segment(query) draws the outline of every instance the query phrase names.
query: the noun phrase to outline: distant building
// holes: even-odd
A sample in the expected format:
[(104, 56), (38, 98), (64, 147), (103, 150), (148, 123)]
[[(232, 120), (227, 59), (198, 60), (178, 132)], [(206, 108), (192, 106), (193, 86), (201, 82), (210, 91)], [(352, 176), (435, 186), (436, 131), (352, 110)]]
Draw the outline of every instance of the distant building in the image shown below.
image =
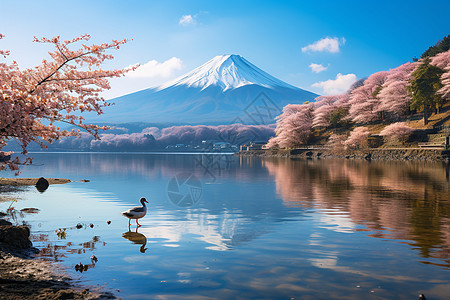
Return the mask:
[(261, 150), (266, 149), (265, 145), (267, 144), (267, 141), (256, 141), (254, 142), (249, 143), (251, 144), (247, 144), (241, 145), (240, 150), (241, 151), (259, 150)]
[(216, 142), (216, 144), (215, 142), (213, 146), (214, 148), (215, 149), (229, 149), (231, 146), (231, 144), (227, 142)]

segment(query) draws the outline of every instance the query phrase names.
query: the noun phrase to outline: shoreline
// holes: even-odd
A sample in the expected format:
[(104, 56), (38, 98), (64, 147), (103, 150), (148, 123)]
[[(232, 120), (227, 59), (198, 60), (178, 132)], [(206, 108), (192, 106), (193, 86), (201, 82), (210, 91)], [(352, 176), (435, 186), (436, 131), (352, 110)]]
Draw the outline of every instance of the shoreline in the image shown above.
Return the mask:
[[(8, 178), (0, 177), (0, 186), (12, 186), (16, 187), (21, 186), (35, 186), (39, 178)], [(73, 181), (68, 179), (56, 178), (45, 178), (48, 182), (50, 185), (55, 184), (65, 184)]]
[[(66, 267), (58, 263), (40, 258), (36, 258), (35, 254), (39, 253), (39, 249), (33, 247), (30, 240), (30, 229), (26, 226), (16, 226), (4, 219), (9, 214), (1, 212), (0, 217), (0, 299), (10, 300), (59, 299), (118, 299), (112, 293), (103, 291), (97, 287), (83, 286), (70, 277), (65, 273)], [(14, 194), (22, 190), (22, 187), (35, 185), (39, 178), (0, 178), (0, 186), (4, 192), (8, 194), (5, 198), (14, 197)], [(54, 178), (47, 178), (49, 184), (64, 184), (72, 181), (68, 179)], [(3, 196), (1, 190), (0, 197)]]
[(293, 158), (316, 159), (338, 158), (345, 159), (387, 160), (388, 161), (394, 160), (401, 161), (434, 161), (449, 162), (450, 156), (450, 150), (440, 149), (414, 148), (371, 148), (337, 153), (328, 149), (318, 148), (300, 148), (296, 149), (274, 149), (252, 150), (241, 151), (234, 154), (235, 156), (248, 157), (276, 157)]
[(35, 248), (23, 249), (17, 249), (0, 244), (0, 299), (10, 300), (15, 299), (27, 300), (42, 299), (117, 299), (113, 294), (106, 292), (98, 291), (77, 284), (74, 279), (66, 275), (64, 271), (64, 267), (42, 259), (34, 258), (32, 255), (39, 251)]

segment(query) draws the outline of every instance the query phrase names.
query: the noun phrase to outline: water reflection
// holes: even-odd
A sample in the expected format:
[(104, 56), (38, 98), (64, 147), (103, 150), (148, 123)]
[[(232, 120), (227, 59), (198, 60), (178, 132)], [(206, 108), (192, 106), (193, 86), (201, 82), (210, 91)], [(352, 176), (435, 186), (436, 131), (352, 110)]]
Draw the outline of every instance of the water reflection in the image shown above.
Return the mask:
[[(248, 242), (272, 230), (273, 225), (301, 214), (301, 210), (320, 210), (320, 221), (335, 232), (367, 231), (371, 237), (405, 241), (418, 250), (422, 258), (438, 258), (450, 267), (450, 211), (449, 164), (422, 162), (391, 162), (347, 160), (301, 160), (240, 157), (227, 157), (234, 162), (222, 167), (214, 182), (209, 182), (209, 177), (204, 174), (204, 165), (213, 158), (202, 155), (172, 155), (87, 153), (83, 154), (43, 154), (36, 157), (36, 161), (45, 165), (47, 170), (56, 170), (67, 176), (74, 173), (93, 177), (97, 191), (112, 193), (122, 201), (127, 201), (131, 190), (139, 196), (150, 192), (154, 197), (150, 198), (151, 206), (164, 211), (173, 211), (168, 215), (162, 215), (161, 221), (153, 216), (152, 226), (158, 230), (143, 229), (148, 237), (167, 239), (166, 246), (176, 247), (185, 235), (194, 234), (198, 239), (208, 244), (207, 249), (228, 250), (240, 244)], [(201, 202), (195, 211), (174, 206), (167, 197), (168, 182), (178, 174), (187, 171), (196, 174), (202, 183), (203, 189)], [(279, 199), (274, 200), (269, 182), (273, 179)]]
[(141, 253), (145, 253), (148, 248), (145, 248), (147, 243), (147, 239), (145, 235), (138, 232), (138, 228), (137, 227), (135, 232), (133, 232), (131, 231), (129, 226), (129, 231), (126, 232), (122, 234), (122, 237), (130, 241), (134, 244), (137, 244), (142, 246), (138, 249)]
[[(70, 241), (63, 244), (59, 242), (54, 241), (50, 238), (48, 234), (32, 234), (30, 238), (34, 246), (40, 249), (40, 252), (36, 254), (36, 257), (51, 259), (53, 259), (60, 262), (61, 258), (67, 257), (67, 254), (84, 254), (88, 252), (93, 252), (97, 248), (96, 245), (100, 245), (104, 246), (107, 244), (105, 242), (101, 241), (99, 237), (97, 236), (92, 237), (92, 239), (86, 242), (82, 242), (77, 244)], [(58, 239), (63, 240), (67, 238), (64, 233), (64, 237)]]
[[(425, 258), (437, 258), (444, 261), (445, 266), (450, 267), (450, 207), (448, 166), (435, 163), (376, 162), (331, 160), (317, 161), (268, 159), (263, 161), (270, 174), (274, 176), (277, 190), (286, 205), (320, 209), (325, 214), (333, 217), (333, 222), (342, 227), (349, 227), (348, 221), (365, 226), (361, 230), (371, 231), (370, 237), (389, 239), (407, 240), (410, 245), (419, 250), (421, 256)], [(340, 215), (349, 216), (346, 218), (336, 218), (336, 211)]]
[[(49, 235), (39, 242), (35, 236), (35, 245), (52, 255), (72, 253), (62, 260), (72, 267), (80, 262), (88, 264), (91, 253), (101, 258), (96, 268), (83, 274), (84, 278), (120, 289), (123, 298), (165, 298), (194, 299), (211, 297), (229, 299), (239, 298), (260, 299), (300, 298), (305, 299), (365, 299), (371, 294), (373, 299), (414, 299), (419, 289), (437, 299), (449, 294), (448, 278), (450, 233), (450, 215), (448, 166), (429, 163), (403, 163), (352, 161), (241, 158), (217, 172), (215, 180), (211, 180), (198, 163), (198, 156), (119, 154), (60, 154), (36, 156), (36, 161), (44, 162), (46, 177), (91, 178), (90, 184), (76, 182), (59, 186), (51, 186), (44, 195), (34, 192), (27, 206), (41, 209), (40, 213), (27, 215), (35, 230)], [(195, 174), (202, 183), (202, 197), (194, 207), (178, 207), (168, 197), (169, 181), (180, 172)], [(143, 195), (149, 195), (149, 212), (142, 220), (143, 228), (126, 230), (126, 222), (119, 213)], [(109, 243), (104, 248), (95, 236), (100, 236)], [(30, 166), (27, 170), (28, 178), (36, 171)], [(142, 255), (151, 246), (151, 255)], [(78, 223), (82, 228), (70, 227)], [(55, 215), (55, 202), (59, 211)]]

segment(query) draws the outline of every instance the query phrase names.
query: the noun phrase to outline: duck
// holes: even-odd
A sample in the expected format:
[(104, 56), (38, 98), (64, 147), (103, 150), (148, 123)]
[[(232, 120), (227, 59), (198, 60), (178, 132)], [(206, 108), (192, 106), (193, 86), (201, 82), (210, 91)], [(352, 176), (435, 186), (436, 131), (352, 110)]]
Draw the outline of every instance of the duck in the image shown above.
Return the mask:
[(121, 213), (124, 216), (128, 218), (129, 218), (129, 228), (131, 225), (131, 219), (135, 219), (136, 221), (137, 227), (139, 227), (143, 226), (138, 223), (138, 219), (139, 219), (145, 216), (147, 212), (147, 208), (145, 204), (149, 202), (143, 197), (141, 199), (140, 197), (140, 204), (141, 202), (142, 206), (137, 206), (130, 209)]

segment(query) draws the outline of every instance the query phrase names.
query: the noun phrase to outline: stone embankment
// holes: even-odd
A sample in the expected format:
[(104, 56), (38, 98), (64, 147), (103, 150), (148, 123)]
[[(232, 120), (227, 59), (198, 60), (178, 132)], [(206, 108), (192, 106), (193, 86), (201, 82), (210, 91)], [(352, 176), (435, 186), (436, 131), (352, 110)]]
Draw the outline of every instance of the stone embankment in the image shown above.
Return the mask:
[(287, 157), (311, 159), (324, 158), (336, 158), (359, 159), (390, 160), (411, 160), (434, 161), (449, 161), (450, 155), (450, 151), (441, 149), (406, 148), (371, 148), (360, 150), (343, 152), (337, 153), (325, 148), (312, 148), (290, 149), (291, 150), (279, 149), (255, 150), (243, 151), (234, 154), (240, 156), (278, 157)]

